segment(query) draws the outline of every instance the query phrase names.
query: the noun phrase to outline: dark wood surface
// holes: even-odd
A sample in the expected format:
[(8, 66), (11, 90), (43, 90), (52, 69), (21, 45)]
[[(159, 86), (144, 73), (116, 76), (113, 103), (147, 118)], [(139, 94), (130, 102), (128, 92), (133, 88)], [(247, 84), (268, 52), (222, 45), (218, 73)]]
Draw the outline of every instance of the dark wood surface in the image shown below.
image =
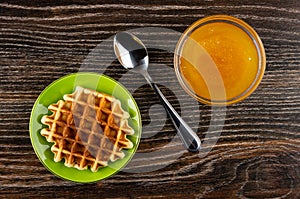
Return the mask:
[[(256, 1), (214, 0), (198, 1), (194, 0), (160, 1), (156, 0), (148, 1), (89, 1), (77, 0), (72, 2), (64, 1), (29, 1), (12, 0), (0, 3), (0, 111), (0, 198), (163, 198), (300, 198), (300, 60), (299, 56), (300, 34), (300, 0), (268, 0)], [(213, 14), (227, 14), (243, 19), (257, 31), (264, 43), (267, 57), (267, 66), (264, 78), (256, 91), (248, 98), (240, 103), (227, 107), (224, 128), (215, 134), (221, 133), (217, 143), (206, 156), (200, 158), (198, 154), (184, 152), (174, 161), (170, 161), (162, 154), (151, 161), (140, 162), (139, 168), (141, 172), (136, 173), (123, 171), (101, 182), (89, 184), (79, 184), (63, 180), (50, 173), (40, 162), (35, 154), (31, 144), (28, 127), (31, 110), (36, 99), (43, 89), (53, 81), (65, 75), (79, 71), (85, 59), (96, 46), (120, 31), (145, 27), (160, 27), (182, 32), (194, 21)], [(191, 115), (185, 118), (203, 141), (212, 117), (212, 107), (199, 104), (193, 107), (189, 104), (184, 92), (174, 93), (163, 85), (177, 86), (176, 78), (166, 77), (163, 67), (151, 71), (153, 78), (160, 82), (163, 92), (179, 112), (184, 108), (191, 111)], [(141, 110), (145, 135), (152, 133), (149, 124), (156, 121), (155, 117), (149, 118), (149, 106), (160, 102), (141, 76), (127, 76), (132, 81), (136, 81), (143, 86), (133, 94)], [(159, 149), (170, 142), (176, 131), (168, 119), (163, 125), (159, 133), (142, 139), (137, 153), (149, 153)], [(113, 61), (105, 72), (117, 80), (124, 71), (111, 54), (103, 52), (98, 58), (98, 63)], [(150, 49), (151, 63), (162, 63), (173, 68), (173, 54), (155, 49)], [(168, 165), (155, 171), (145, 172), (150, 163), (159, 163)], [(159, 116), (166, 116), (159, 105), (152, 108)], [(179, 152), (170, 149), (166, 154), (175, 155)], [(192, 120), (194, 114), (200, 114), (200, 119)], [(181, 95), (184, 99), (182, 104), (178, 102)], [(169, 41), (158, 41), (163, 44)]]

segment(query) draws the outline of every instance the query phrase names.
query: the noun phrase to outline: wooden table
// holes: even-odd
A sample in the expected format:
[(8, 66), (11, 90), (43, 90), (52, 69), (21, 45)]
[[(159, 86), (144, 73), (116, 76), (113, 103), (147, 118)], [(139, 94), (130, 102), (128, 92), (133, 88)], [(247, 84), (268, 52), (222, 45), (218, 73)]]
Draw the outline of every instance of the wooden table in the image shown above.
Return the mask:
[[(300, 198), (300, 66), (299, 62), (300, 0), (273, 1), (275, 0), (223, 1), (212, 0), (202, 1), (191, 0), (165, 1), (128, 1), (120, 0), (116, 3), (107, 1), (87, 1), (79, 0), (71, 2), (65, 1), (27, 1), (13, 0), (0, 3), (0, 50), (1, 58), (0, 101), (0, 198), (149, 198), (281, 198)], [(228, 14), (242, 19), (254, 27), (263, 40), (267, 57), (267, 66), (264, 78), (256, 91), (249, 97), (240, 103), (230, 106), (222, 113), (225, 118), (223, 129), (212, 132), (208, 131), (213, 115), (213, 108), (191, 101), (178, 84), (173, 69), (173, 54), (167, 51), (153, 48), (149, 50), (152, 66), (149, 72), (160, 85), (164, 93), (177, 111), (190, 110), (184, 117), (203, 141), (212, 133), (220, 139), (205, 156), (186, 152), (180, 147), (180, 142), (171, 140), (176, 137), (175, 129), (163, 110), (158, 99), (142, 77), (127, 74), (111, 53), (104, 51), (94, 60), (86, 60), (97, 46), (105, 41), (112, 41), (111, 37), (119, 31), (130, 30), (148, 27), (157, 28), (165, 28), (181, 33), (194, 21), (213, 14)], [(147, 161), (129, 165), (129, 172), (125, 170), (99, 183), (81, 184), (63, 180), (50, 173), (40, 162), (35, 153), (31, 144), (28, 127), (32, 106), (42, 90), (55, 80), (65, 75), (81, 71), (83, 63), (91, 61), (91, 71), (98, 72), (97, 65), (107, 66), (103, 72), (116, 79), (123, 77), (124, 82), (137, 81), (138, 87), (133, 94), (140, 108), (143, 121), (143, 136), (137, 154), (149, 154), (167, 147), (166, 151)], [(173, 45), (176, 40), (158, 40), (157, 45)], [(159, 168), (150, 171), (153, 165), (164, 165)], [(170, 149), (175, 146), (179, 147), (178, 151)], [(156, 118), (164, 118), (163, 124)], [(173, 92), (172, 88), (178, 88), (178, 92)], [(200, 116), (195, 120), (194, 115)], [(159, 31), (156, 36), (160, 38)]]

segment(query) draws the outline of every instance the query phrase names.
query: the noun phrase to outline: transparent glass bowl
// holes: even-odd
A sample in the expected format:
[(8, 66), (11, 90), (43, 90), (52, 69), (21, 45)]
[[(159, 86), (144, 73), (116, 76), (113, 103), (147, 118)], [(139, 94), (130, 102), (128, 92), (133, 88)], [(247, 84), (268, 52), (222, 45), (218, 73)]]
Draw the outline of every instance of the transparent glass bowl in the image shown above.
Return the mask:
[[(186, 92), (200, 102), (205, 104), (212, 105), (227, 105), (239, 102), (249, 96), (257, 87), (261, 81), (262, 77), (263, 77), (266, 65), (266, 57), (263, 44), (258, 35), (253, 28), (243, 21), (234, 17), (229, 16), (225, 15), (215, 15), (208, 17), (204, 18), (197, 21), (187, 28), (180, 38), (178, 42), (175, 50), (174, 59), (174, 66), (177, 77), (181, 85)], [(256, 65), (257, 69), (256, 74), (254, 72), (253, 78), (247, 87), (235, 96), (227, 97), (226, 93), (226, 89), (224, 86), (224, 98), (215, 98), (212, 95), (210, 98), (202, 96), (201, 94), (195, 92), (195, 85), (191, 86), (186, 78), (183, 74), (181, 60), (183, 48), (184, 48), (188, 40), (193, 33), (198, 30), (209, 24), (213, 24), (216, 23), (224, 23), (229, 24), (243, 31), (249, 37), (249, 41), (253, 42), (257, 56), (257, 61)], [(241, 74), (239, 74), (232, 74), (237, 76)], [(214, 93), (210, 89), (210, 93)], [(197, 53), (196, 51), (191, 53)]]

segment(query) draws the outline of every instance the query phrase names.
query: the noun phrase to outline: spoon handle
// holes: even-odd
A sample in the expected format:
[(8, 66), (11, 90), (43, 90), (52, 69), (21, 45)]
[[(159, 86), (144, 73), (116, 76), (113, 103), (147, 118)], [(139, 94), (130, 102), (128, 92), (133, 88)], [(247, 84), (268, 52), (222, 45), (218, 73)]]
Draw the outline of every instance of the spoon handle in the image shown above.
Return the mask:
[(182, 141), (187, 149), (188, 150), (192, 152), (196, 152), (200, 150), (201, 144), (201, 142), (199, 138), (194, 132), (188, 125), (178, 114), (172, 106), (168, 101), (155, 83), (151, 82), (151, 84), (156, 93), (159, 97), (162, 103), (171, 119), (179, 134)]

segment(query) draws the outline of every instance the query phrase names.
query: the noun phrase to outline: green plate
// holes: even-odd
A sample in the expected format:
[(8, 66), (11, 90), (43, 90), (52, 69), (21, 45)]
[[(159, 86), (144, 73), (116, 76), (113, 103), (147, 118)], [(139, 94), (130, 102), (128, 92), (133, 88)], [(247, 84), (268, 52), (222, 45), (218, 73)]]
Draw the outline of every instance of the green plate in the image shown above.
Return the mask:
[[(128, 163), (137, 149), (141, 135), (141, 116), (137, 105), (134, 99), (128, 91), (121, 84), (107, 76), (94, 73), (77, 73), (75, 74), (67, 75), (55, 81), (46, 88), (40, 95), (36, 101), (32, 109), (29, 127), (31, 141), (36, 154), (45, 167), (50, 171), (61, 178), (76, 182), (86, 183), (91, 182), (95, 182), (106, 178), (116, 173)], [(86, 88), (106, 93), (112, 95), (121, 101), (122, 108), (130, 114), (129, 125), (133, 128), (135, 133), (133, 135), (127, 136), (133, 143), (133, 148), (128, 150), (123, 150), (125, 157), (114, 162), (109, 162), (108, 166), (100, 168), (97, 172), (92, 172), (89, 168), (85, 170), (80, 170), (73, 168), (66, 167), (63, 160), (59, 162), (54, 162), (54, 155), (50, 149), (53, 144), (46, 141), (45, 137), (41, 136), (40, 129), (47, 127), (40, 122), (43, 115), (52, 113), (46, 108), (51, 104), (56, 103), (58, 100), (63, 99), (64, 94), (72, 93), (77, 85)]]

